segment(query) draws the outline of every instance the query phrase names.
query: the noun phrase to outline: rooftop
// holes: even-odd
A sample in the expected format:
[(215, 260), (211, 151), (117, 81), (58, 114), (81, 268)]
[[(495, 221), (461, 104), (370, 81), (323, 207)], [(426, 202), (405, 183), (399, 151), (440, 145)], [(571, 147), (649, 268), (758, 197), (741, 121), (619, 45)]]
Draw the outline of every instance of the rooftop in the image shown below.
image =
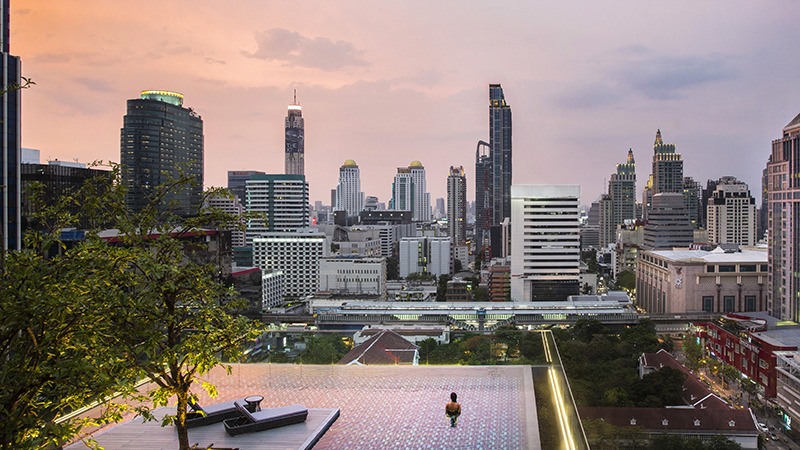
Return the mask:
[(748, 249), (737, 252), (726, 253), (718, 248), (712, 251), (698, 250), (662, 250), (650, 251), (650, 253), (672, 261), (678, 261), (701, 260), (710, 263), (759, 263), (766, 264), (768, 255), (766, 249), (762, 250), (750, 250)]

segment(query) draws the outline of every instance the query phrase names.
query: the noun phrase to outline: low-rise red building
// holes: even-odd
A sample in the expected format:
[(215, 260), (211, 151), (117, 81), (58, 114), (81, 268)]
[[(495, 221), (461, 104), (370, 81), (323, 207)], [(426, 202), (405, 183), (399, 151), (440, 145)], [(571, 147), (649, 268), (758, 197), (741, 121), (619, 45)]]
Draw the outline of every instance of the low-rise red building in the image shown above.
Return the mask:
[(777, 360), (775, 351), (796, 351), (800, 346), (800, 324), (788, 321), (781, 321), (762, 312), (754, 313), (730, 313), (717, 321), (704, 324), (706, 330), (699, 333), (699, 337), (704, 338), (707, 351), (726, 363), (736, 368), (743, 374), (759, 383), (764, 389), (767, 397), (774, 398), (777, 393)]

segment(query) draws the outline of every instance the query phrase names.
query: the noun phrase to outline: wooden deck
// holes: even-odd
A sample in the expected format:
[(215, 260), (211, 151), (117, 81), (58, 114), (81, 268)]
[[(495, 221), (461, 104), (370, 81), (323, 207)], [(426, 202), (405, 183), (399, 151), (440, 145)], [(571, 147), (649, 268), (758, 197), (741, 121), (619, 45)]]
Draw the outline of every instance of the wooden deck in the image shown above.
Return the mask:
[[(238, 448), (242, 450), (284, 450), (295, 449), (302, 450), (311, 449), (339, 417), (339, 409), (309, 409), (307, 418), (305, 422), (274, 429), (232, 437), (227, 434), (222, 423), (213, 424), (188, 430), (190, 445), (198, 444), (198, 449), (205, 449), (212, 445), (216, 448)], [(94, 436), (98, 444), (108, 450), (140, 449), (171, 450), (178, 448), (177, 434), (173, 426), (161, 427), (161, 417), (174, 408), (160, 408), (154, 411), (158, 420), (146, 422), (138, 418), (117, 425)], [(75, 450), (88, 448), (84, 443), (76, 443), (67, 447), (68, 450)]]

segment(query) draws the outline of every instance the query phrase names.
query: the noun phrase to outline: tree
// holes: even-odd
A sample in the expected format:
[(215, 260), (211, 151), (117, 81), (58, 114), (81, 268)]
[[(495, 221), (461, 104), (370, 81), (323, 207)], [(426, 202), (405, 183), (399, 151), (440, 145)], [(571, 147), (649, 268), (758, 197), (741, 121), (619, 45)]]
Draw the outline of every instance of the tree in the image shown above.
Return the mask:
[[(0, 422), (18, 430), (3, 441), (14, 447), (36, 447), (69, 439), (79, 430), (80, 422), (53, 425), (53, 418), (116, 390), (131, 395), (136, 378), (149, 377), (158, 387), (147, 394), (155, 406), (166, 406), (171, 399), (177, 399), (176, 414), (165, 417), (164, 424), (174, 419), (181, 449), (190, 448), (184, 420), (194, 381), (220, 363), (240, 356), (240, 345), (259, 332), (248, 319), (231, 315), (238, 306), (235, 292), (222, 282), (219, 266), (202, 261), (206, 255), (206, 227), (236, 227), (239, 221), (216, 210), (198, 211), (195, 217), (181, 218), (158, 208), (166, 194), (194, 182), (184, 175), (152, 190), (151, 203), (141, 211), (131, 211), (125, 205), (125, 185), (121, 183), (119, 167), (115, 167), (113, 179), (91, 179), (76, 193), (45, 209), (26, 238), (27, 250), (12, 253), (3, 271), (2, 316), (18, 318), (29, 311), (31, 320), (0, 327), (4, 348), (0, 401), (7, 419)], [(58, 229), (79, 223), (91, 224), (84, 240), (70, 250), (59, 239)], [(113, 239), (100, 237), (104, 228), (119, 230)], [(68, 205), (80, 205), (79, 213), (70, 215)], [(147, 418), (153, 418), (148, 407), (138, 409)], [(113, 408), (104, 421), (120, 417)], [(214, 396), (214, 386), (202, 385)], [(205, 195), (219, 194), (219, 189)]]
[(420, 361), (424, 361), (428, 364), (430, 355), (435, 351), (439, 344), (435, 339), (431, 338), (426, 338), (418, 343), (420, 348), (419, 353)]
[(338, 334), (325, 334), (318, 336), (309, 333), (304, 335), (304, 340), (306, 344), (306, 350), (300, 355), (300, 359), (303, 364), (333, 364), (340, 360), (349, 350)]
[(699, 342), (699, 338), (692, 336), (688, 336), (683, 342), (683, 351), (686, 358), (687, 366), (692, 369), (695, 370), (700, 367), (703, 354), (703, 350)]
[(456, 257), (453, 261), (454, 267), (454, 273), (458, 273), (461, 272), (463, 268), (461, 260), (460, 260), (457, 258)]
[(436, 301), (442, 302), (446, 300), (447, 284), (452, 278), (449, 274), (443, 274), (439, 276), (436, 297)]
[(472, 292), (473, 292), (473, 301), (478, 302), (486, 302), (490, 301), (489, 293), (487, 289), (480, 287), (475, 287)]
[(636, 283), (636, 276), (632, 271), (626, 270), (621, 272), (617, 275), (616, 282), (617, 287), (631, 291), (635, 289)]

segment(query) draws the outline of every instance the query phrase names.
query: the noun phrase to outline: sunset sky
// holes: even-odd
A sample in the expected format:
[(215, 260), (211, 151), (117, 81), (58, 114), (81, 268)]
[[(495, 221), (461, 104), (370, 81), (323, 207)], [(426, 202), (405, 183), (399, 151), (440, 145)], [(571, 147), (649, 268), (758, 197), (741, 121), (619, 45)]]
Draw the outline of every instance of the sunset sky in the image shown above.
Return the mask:
[(477, 140), (488, 140), (488, 83), (501, 83), (513, 112), (513, 184), (580, 184), (583, 204), (591, 203), (603, 192), (605, 181), (633, 147), (640, 192), (649, 174), (655, 133), (659, 127), (666, 142), (675, 143), (685, 162), (685, 174), (701, 182), (730, 174), (746, 182), (760, 199), (760, 175), (769, 155), (771, 140), (780, 137), (782, 127), (800, 112), (800, 60), (798, 56), (800, 1), (576, 1), (456, 0), (217, 1), (197, 0), (16, 0), (12, 1), (10, 51), (23, 59), (23, 73), (37, 84), (23, 94), (23, 147), (40, 149), (42, 159), (119, 160), (120, 129), (128, 98), (137, 98), (143, 89), (180, 91), (205, 123), (205, 186), (225, 186), (227, 170), (283, 171), (284, 118), (295, 88), (305, 117), (305, 168), (312, 199), (330, 203), (330, 190), (336, 186), (339, 166), (349, 158), (359, 163), (363, 191), (388, 203), (395, 169), (417, 159), (425, 166), (431, 198), (445, 197), (448, 166), (465, 166), (470, 200), (474, 198), (474, 160)]

